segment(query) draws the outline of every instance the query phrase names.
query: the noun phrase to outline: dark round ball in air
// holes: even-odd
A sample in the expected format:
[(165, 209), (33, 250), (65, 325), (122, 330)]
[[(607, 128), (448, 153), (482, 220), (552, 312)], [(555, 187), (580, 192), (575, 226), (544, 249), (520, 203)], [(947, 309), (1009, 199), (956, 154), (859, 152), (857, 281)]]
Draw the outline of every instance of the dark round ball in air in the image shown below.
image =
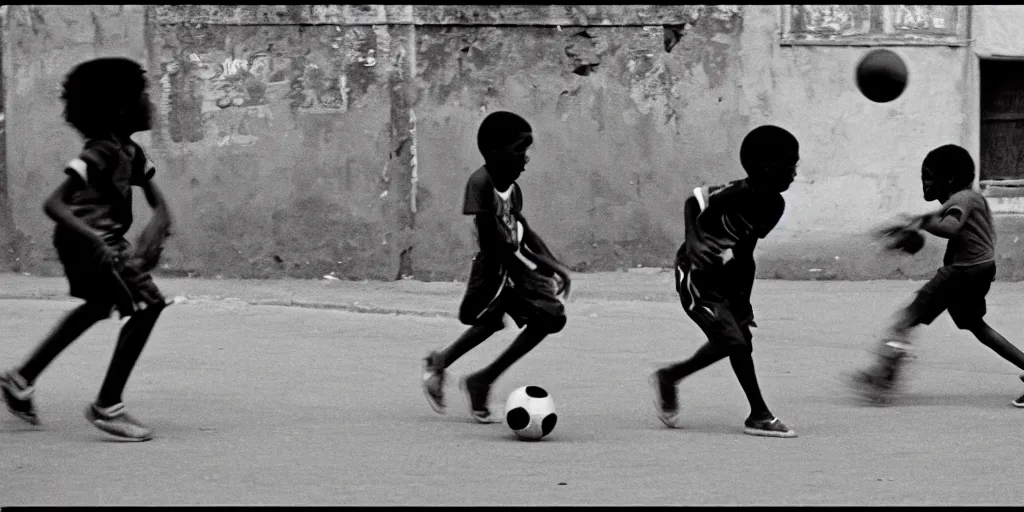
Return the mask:
[(886, 49), (877, 49), (869, 52), (862, 58), (856, 69), (856, 83), (858, 88), (865, 97), (874, 102), (881, 103), (889, 102), (899, 97), (905, 91), (908, 81), (908, 70), (902, 58), (894, 52)]

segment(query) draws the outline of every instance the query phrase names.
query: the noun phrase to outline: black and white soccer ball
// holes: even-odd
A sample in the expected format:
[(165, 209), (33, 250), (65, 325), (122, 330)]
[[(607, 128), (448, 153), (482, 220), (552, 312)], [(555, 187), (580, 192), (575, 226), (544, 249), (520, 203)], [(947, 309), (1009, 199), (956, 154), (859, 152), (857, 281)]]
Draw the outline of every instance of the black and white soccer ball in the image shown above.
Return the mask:
[(538, 386), (531, 386), (519, 387), (509, 395), (505, 408), (505, 419), (508, 426), (520, 439), (533, 441), (538, 440), (551, 433), (557, 422), (554, 400), (546, 390)]

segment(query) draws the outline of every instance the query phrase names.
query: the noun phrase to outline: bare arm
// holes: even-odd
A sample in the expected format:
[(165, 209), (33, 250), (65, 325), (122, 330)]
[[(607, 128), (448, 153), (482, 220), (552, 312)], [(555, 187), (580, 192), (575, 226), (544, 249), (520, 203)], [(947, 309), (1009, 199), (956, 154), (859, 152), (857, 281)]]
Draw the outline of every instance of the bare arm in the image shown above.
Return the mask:
[(79, 236), (88, 246), (92, 247), (94, 251), (91, 255), (101, 265), (113, 264), (117, 262), (118, 257), (116, 252), (103, 241), (102, 235), (73, 214), (68, 204), (69, 196), (79, 188), (81, 183), (78, 179), (69, 176), (44, 202), (44, 213), (58, 225)]
[(928, 216), (922, 221), (921, 228), (926, 231), (934, 235), (945, 238), (950, 238), (956, 235), (960, 230), (963, 224), (964, 217), (959, 210), (952, 210), (945, 215), (933, 214)]
[(91, 228), (84, 222), (73, 214), (67, 203), (72, 193), (81, 188), (81, 183), (77, 178), (69, 177), (61, 183), (45, 201), (43, 209), (46, 215), (61, 227), (79, 235), (82, 239), (98, 245), (106, 245), (99, 233)]
[(567, 267), (556, 258), (540, 236), (532, 229), (524, 216), (521, 213), (516, 216), (518, 221), (523, 225), (523, 244), (527, 246), (525, 249), (529, 250), (531, 255), (542, 257), (557, 264), (549, 266), (556, 266)]
[(688, 243), (698, 237), (696, 224), (696, 220), (700, 212), (700, 207), (696, 197), (692, 195), (684, 202), (684, 227), (685, 231), (684, 236)]
[(951, 208), (945, 211), (939, 210), (919, 217), (919, 228), (939, 237), (946, 238), (950, 238), (957, 235), (962, 227), (965, 219), (962, 211), (958, 208)]
[[(544, 272), (549, 274), (568, 275), (568, 267), (561, 262), (545, 247), (537, 244), (543, 244), (538, 234), (533, 233), (528, 242), (523, 244), (520, 248), (522, 252), (538, 263)], [(524, 242), (527, 240), (525, 224), (524, 226)]]
[(517, 214), (517, 220), (523, 225), (523, 239), (520, 245), (520, 251), (533, 261), (537, 263), (543, 273), (558, 276), (561, 282), (558, 292), (566, 298), (570, 296), (571, 284), (571, 279), (568, 267), (556, 258), (539, 235), (531, 229), (524, 216)]
[(163, 224), (165, 229), (170, 227), (172, 223), (172, 219), (170, 213), (167, 203), (162, 193), (157, 186), (152, 180), (146, 180), (141, 186), (148, 203), (154, 211), (153, 214), (155, 219)]
[(701, 211), (697, 198), (691, 195), (684, 204), (684, 221), (687, 256), (699, 267), (706, 267), (722, 261), (721, 253), (725, 248), (717, 245), (714, 240), (703, 238), (697, 226), (697, 219)]

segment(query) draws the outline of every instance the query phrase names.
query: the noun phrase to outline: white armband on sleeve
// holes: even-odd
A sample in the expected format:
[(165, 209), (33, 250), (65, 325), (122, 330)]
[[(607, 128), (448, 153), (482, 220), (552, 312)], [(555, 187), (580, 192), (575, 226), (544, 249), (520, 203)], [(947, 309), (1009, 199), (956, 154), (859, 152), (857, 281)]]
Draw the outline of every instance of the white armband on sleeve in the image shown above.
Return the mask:
[(693, 190), (693, 194), (697, 201), (700, 208), (700, 211), (704, 211), (707, 207), (708, 203), (708, 198), (705, 194), (705, 191), (703, 187), (698, 187)]
[(66, 168), (75, 172), (84, 182), (88, 183), (88, 178), (87, 171), (88, 167), (87, 163), (83, 160), (79, 158), (76, 158), (67, 163)]

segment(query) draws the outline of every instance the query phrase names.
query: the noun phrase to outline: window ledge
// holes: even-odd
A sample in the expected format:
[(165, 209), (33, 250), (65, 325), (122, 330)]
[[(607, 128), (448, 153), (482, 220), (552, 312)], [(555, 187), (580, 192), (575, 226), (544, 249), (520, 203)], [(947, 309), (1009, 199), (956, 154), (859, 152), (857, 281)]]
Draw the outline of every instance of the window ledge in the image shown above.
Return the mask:
[(945, 40), (940, 39), (922, 40), (889, 38), (885, 39), (866, 39), (853, 37), (832, 39), (820, 38), (794, 39), (796, 38), (781, 37), (779, 41), (779, 46), (832, 46), (855, 47), (913, 46), (932, 47), (938, 46), (957, 47), (970, 46), (970, 41), (961, 39)]
[(983, 180), (980, 182), (981, 192), (987, 199), (993, 214), (1024, 214), (1024, 180)]

